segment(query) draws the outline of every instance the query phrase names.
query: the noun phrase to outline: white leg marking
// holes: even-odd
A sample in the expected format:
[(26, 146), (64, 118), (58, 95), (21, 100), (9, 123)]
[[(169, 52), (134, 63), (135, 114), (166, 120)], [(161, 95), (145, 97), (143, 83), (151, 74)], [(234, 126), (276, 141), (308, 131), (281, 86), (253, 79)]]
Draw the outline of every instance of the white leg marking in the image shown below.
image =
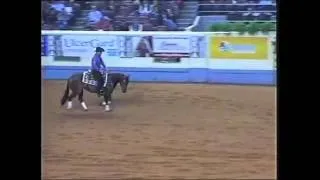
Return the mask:
[(102, 105), (106, 105), (106, 102), (104, 101), (103, 100)]
[(68, 101), (67, 104), (67, 109), (71, 109), (72, 107), (72, 101)]
[(111, 104), (111, 101), (108, 101), (108, 104)]
[(84, 110), (88, 110), (88, 109), (84, 101), (82, 102), (81, 103), (81, 104)]
[(105, 105), (105, 111), (111, 111), (111, 109), (109, 105)]

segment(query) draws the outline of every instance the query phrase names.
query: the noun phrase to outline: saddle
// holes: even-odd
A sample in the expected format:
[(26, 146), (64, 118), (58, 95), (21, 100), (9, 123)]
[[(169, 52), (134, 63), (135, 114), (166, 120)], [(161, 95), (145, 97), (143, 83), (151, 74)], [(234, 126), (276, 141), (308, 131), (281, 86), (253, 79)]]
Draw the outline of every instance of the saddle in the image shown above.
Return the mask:
[[(90, 70), (83, 72), (83, 76), (82, 81), (85, 85), (86, 84), (94, 86), (97, 86), (97, 82), (94, 78), (92, 74), (91, 70)], [(105, 78), (104, 82), (103, 87), (107, 87), (106, 86), (108, 82), (107, 79), (108, 81), (108, 76), (107, 74), (103, 74), (104, 80)]]

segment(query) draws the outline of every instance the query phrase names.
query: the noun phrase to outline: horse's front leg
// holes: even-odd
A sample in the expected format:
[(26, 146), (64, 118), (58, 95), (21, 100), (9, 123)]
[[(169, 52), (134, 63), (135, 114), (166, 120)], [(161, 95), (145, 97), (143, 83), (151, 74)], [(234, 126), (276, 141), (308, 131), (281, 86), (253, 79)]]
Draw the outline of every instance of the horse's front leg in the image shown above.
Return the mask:
[(109, 111), (113, 110), (111, 109), (111, 105), (109, 103), (105, 103), (108, 102), (109, 98), (111, 95), (109, 92), (106, 92), (104, 95), (104, 101), (105, 111), (109, 112)]
[(111, 99), (112, 101), (111, 93), (108, 98), (107, 104), (108, 103), (110, 106), (111, 104)]
[(100, 105), (103, 106), (107, 105), (106, 104), (106, 102), (103, 97), (103, 100)]
[(105, 101), (105, 100), (104, 98), (101, 104), (103, 106), (104, 106), (108, 103), (105, 102), (108, 102), (109, 106), (111, 103), (111, 99), (112, 101), (111, 95), (109, 96), (107, 101)]

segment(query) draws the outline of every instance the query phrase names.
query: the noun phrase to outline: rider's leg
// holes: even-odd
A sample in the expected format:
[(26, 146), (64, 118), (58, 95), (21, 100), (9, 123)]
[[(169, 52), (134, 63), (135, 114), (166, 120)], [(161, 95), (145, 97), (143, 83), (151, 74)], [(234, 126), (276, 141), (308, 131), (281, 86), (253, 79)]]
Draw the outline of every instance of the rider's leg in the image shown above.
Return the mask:
[(97, 87), (97, 91), (99, 94), (101, 90), (104, 82), (102, 74), (99, 73), (97, 81), (98, 82)]
[(99, 71), (93, 70), (92, 72), (94, 77), (97, 82), (97, 93), (100, 94), (100, 91), (103, 85), (103, 79), (102, 75)]

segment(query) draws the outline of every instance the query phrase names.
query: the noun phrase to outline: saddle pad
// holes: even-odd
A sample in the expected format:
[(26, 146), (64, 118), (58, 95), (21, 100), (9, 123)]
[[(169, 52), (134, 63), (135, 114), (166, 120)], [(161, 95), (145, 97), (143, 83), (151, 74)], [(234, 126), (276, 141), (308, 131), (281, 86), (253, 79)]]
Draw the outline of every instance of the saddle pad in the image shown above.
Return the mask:
[(97, 85), (97, 81), (95, 80), (94, 79), (91, 73), (92, 72), (86, 71), (84, 73), (83, 71), (83, 76), (82, 81), (83, 83), (96, 86)]
[[(89, 71), (85, 71), (84, 73), (83, 71), (83, 76), (82, 81), (83, 83), (95, 86), (97, 85), (97, 82), (94, 78), (91, 72)], [(106, 86), (107, 82), (107, 75), (104, 75), (105, 80), (103, 86), (104, 87)]]

